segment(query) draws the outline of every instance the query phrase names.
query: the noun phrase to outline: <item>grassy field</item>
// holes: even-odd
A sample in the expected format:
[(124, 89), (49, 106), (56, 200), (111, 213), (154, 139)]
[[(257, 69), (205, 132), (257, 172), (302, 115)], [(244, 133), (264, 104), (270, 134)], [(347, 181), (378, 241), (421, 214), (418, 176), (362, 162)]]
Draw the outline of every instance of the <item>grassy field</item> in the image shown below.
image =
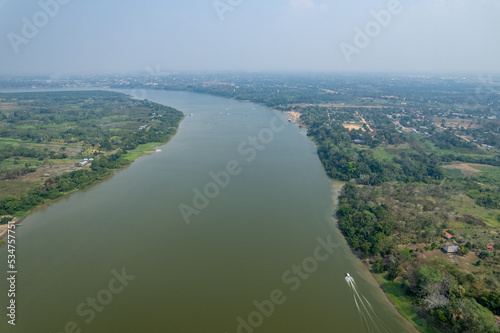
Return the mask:
[(11, 144), (20, 143), (23, 141), (19, 139), (8, 138), (0, 137), (0, 144)]
[(382, 147), (378, 147), (374, 149), (370, 148), (362, 147), (358, 147), (359, 149), (364, 150), (369, 150), (373, 152), (373, 155), (376, 159), (381, 160), (391, 160), (393, 159), (395, 155), (390, 152), (390, 149)]
[(473, 167), (481, 171), (481, 173), (477, 175), (477, 179), (480, 181), (486, 182), (489, 184), (493, 184), (500, 185), (500, 167), (494, 167), (486, 165), (475, 164)]
[(150, 154), (155, 152), (155, 147), (165, 144), (161, 142), (152, 142), (150, 143), (140, 145), (134, 149), (129, 151), (125, 157), (128, 161), (133, 161), (138, 158), (142, 156)]
[(463, 177), (463, 174), (461, 170), (457, 169), (442, 168), (444, 169), (444, 175), (449, 178), (459, 178)]
[(32, 188), (42, 184), (42, 180), (37, 181), (35, 180), (14, 179), (12, 180), (6, 180), (0, 181), (0, 199), (9, 196), (16, 196), (24, 194)]
[(500, 223), (497, 218), (500, 213), (500, 210), (496, 209), (491, 209), (483, 207), (476, 205), (474, 199), (471, 198), (464, 194), (458, 194), (460, 195), (453, 196), (450, 201), (456, 211), (460, 215), (470, 215), (480, 219), (489, 227), (496, 228), (500, 228)]
[(391, 160), (393, 159), (395, 155), (392, 154), (384, 148), (381, 147), (377, 147), (377, 148), (373, 150), (374, 156), (376, 158), (380, 160)]

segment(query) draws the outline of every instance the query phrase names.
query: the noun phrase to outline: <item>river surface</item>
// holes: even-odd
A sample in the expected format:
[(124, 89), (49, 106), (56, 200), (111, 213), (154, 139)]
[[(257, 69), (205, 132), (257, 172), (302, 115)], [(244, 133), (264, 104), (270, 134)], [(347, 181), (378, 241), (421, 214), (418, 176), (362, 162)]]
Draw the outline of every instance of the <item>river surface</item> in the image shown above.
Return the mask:
[[(286, 116), (252, 103), (186, 92), (147, 91), (145, 98), (176, 108), (188, 114), (181, 124), (177, 135), (156, 154), (143, 157), (109, 179), (85, 190), (74, 193), (36, 210), (17, 230), (16, 327), (7, 324), (7, 279), (0, 280), (0, 332), (92, 332), (253, 333), (410, 332), (415, 330), (398, 315), (365, 268), (353, 255), (336, 229), (332, 215), (340, 185), (328, 178), (305, 131), (288, 122)], [(0, 249), (0, 271), (7, 275), (7, 246)], [(346, 271), (354, 278), (355, 284), (345, 282)]]

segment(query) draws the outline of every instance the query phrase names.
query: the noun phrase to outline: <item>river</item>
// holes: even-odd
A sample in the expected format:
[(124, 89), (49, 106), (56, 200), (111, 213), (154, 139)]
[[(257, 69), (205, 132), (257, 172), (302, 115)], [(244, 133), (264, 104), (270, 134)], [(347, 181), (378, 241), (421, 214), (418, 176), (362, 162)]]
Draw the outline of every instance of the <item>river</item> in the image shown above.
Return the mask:
[[(253, 333), (410, 332), (415, 331), (394, 309), (364, 266), (354, 257), (337, 230), (332, 216), (340, 185), (328, 178), (305, 131), (288, 122), (286, 116), (256, 104), (194, 93), (149, 90), (145, 97), (153, 101), (177, 108), (187, 114), (176, 136), (157, 153), (140, 159), (108, 180), (45, 205), (26, 218), (17, 232), (16, 326), (8, 325), (6, 313), (8, 284), (5, 278), (0, 281), (1, 303), (0, 332), (96, 332)], [(7, 246), (0, 249), (0, 271), (7, 272)], [(346, 282), (345, 276), (349, 271), (356, 284)]]

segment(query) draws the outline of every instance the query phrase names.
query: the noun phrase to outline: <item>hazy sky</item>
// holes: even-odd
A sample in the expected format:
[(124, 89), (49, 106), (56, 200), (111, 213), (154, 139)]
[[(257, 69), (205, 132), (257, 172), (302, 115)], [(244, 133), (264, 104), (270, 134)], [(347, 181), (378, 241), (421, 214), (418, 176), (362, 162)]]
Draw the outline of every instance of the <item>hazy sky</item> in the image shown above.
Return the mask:
[[(148, 72), (146, 68), (158, 68), (162, 71), (219, 71), (232, 70), (255, 71), (381, 71), (406, 72), (500, 72), (500, 1), (496, 0), (354, 0), (95, 0), (0, 0), (0, 73), (28, 74), (37, 73), (53, 74), (82, 73)], [(381, 15), (379, 24), (371, 13), (389, 9), (394, 12), (389, 16)]]

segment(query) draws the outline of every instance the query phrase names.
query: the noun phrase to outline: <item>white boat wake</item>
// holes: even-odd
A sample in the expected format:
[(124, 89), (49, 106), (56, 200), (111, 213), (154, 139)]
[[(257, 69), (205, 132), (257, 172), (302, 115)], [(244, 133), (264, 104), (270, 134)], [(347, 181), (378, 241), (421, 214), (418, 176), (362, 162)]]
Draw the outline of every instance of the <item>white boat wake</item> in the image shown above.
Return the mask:
[(376, 333), (380, 332), (387, 333), (391, 333), (387, 327), (383, 321), (376, 313), (373, 308), (371, 304), (357, 289), (356, 284), (354, 278), (347, 273), (345, 279), (351, 290), (353, 294), (354, 301), (357, 308), (369, 333)]

